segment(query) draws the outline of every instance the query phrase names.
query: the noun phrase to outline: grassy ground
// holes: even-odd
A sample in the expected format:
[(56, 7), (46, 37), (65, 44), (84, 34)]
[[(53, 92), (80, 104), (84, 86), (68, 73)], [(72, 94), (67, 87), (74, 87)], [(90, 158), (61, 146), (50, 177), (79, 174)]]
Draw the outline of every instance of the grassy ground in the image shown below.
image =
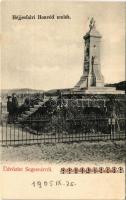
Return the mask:
[(103, 162), (121, 163), (125, 161), (126, 152), (125, 143), (124, 141), (113, 142), (107, 141), (109, 142), (86, 142), (66, 144), (54, 144), (56, 145), (48, 144), (35, 145), (25, 146), (18, 146), (12, 147), (14, 146), (3, 147), (1, 148), (2, 156), (2, 161), (31, 161), (40, 162), (42, 161), (58, 163), (79, 162), (92, 162), (96, 163), (100, 162), (105, 163)]

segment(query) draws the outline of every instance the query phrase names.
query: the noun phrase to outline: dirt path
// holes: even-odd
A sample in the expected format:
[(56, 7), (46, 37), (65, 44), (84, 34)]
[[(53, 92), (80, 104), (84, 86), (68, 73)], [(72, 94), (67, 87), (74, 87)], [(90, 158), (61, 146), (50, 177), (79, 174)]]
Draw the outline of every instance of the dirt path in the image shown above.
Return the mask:
[(39, 162), (44, 161), (57, 163), (78, 162), (96, 162), (94, 163), (103, 162), (109, 162), (120, 163), (125, 161), (126, 150), (125, 143), (124, 141), (119, 141), (115, 143), (111, 142), (107, 141), (109, 142), (83, 142), (79, 143), (63, 144), (64, 143), (58, 144), (51, 144), (31, 145), (19, 146), (15, 147), (11, 146), (1, 148), (2, 156), (2, 160), (5, 161), (31, 161)]

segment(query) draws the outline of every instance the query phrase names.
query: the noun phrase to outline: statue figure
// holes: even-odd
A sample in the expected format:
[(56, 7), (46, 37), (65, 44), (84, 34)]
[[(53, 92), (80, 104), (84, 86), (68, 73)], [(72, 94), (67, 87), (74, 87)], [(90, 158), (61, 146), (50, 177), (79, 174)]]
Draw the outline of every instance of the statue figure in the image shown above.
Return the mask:
[(95, 57), (96, 56), (92, 56), (92, 61), (91, 59), (92, 67), (94, 65)]
[(89, 26), (90, 30), (95, 29), (95, 21), (93, 17), (92, 17), (90, 21), (90, 22)]

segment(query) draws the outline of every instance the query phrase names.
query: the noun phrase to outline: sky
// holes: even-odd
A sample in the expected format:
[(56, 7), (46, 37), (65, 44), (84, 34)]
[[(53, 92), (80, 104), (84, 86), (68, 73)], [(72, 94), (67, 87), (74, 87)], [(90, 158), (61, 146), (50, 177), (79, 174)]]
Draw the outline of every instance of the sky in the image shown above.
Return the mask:
[[(101, 70), (104, 77), (105, 83), (112, 83), (125, 80), (125, 8), (124, 3), (116, 2), (72, 2), (47, 2), (36, 0), (38, 1), (14, 1), (5, 1), (2, 2), (2, 23), (1, 27), (2, 31), (1, 42), (2, 46), (1, 51), (1, 88), (7, 89), (12, 88), (21, 88), (44, 89), (44, 90), (58, 88), (68, 88), (73, 87), (78, 82), (83, 71), (84, 49), (84, 42), (83, 37), (89, 29), (89, 18), (94, 17), (96, 24), (96, 29), (102, 34), (101, 47)], [(11, 15), (35, 15), (36, 19), (34, 20), (13, 20)], [(37, 15), (47, 16), (55, 14), (55, 19), (44, 19), (38, 20)], [(61, 16), (63, 15), (69, 15), (70, 19), (56, 19), (56, 16)]]

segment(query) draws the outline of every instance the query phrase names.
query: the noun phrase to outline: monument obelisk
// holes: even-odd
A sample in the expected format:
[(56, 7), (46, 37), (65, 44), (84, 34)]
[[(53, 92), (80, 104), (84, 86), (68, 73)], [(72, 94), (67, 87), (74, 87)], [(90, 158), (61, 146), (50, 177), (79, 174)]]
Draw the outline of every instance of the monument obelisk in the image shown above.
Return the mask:
[(122, 91), (116, 91), (116, 88), (114, 87), (104, 87), (104, 78), (101, 72), (101, 68), (100, 53), (100, 45), (102, 36), (101, 35), (96, 29), (96, 26), (94, 18), (90, 19), (89, 30), (83, 38), (84, 38), (84, 42), (85, 46), (84, 51), (84, 60), (83, 73), (79, 81), (75, 86), (73, 90), (76, 91), (83, 91), (84, 93), (91, 94), (106, 94), (112, 93), (110, 94), (125, 93)]

